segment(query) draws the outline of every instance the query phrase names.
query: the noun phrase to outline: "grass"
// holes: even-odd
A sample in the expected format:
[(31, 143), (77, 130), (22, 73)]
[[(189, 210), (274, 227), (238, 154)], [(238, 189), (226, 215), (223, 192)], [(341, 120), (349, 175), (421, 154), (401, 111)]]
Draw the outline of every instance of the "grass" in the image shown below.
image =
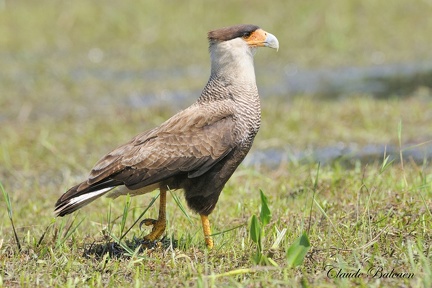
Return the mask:
[[(432, 171), (429, 155), (420, 163), (404, 156), (409, 149), (419, 148), (430, 149), (432, 105), (430, 88), (422, 87), (403, 98), (374, 99), (369, 95), (358, 95), (337, 101), (317, 99), (312, 95), (287, 95), (285, 99), (263, 95), (263, 123), (253, 149), (284, 148), (301, 151), (344, 144), (382, 144), (400, 148), (400, 153), (367, 161), (353, 160), (351, 165), (336, 161), (329, 164), (286, 162), (275, 168), (241, 166), (225, 187), (215, 211), (210, 215), (216, 247), (211, 252), (205, 248), (199, 218), (187, 208), (181, 193), (173, 191), (168, 198), (166, 237), (160, 246), (144, 251), (138, 249), (139, 241), (148, 231), (133, 224), (148, 207), (145, 218), (157, 216), (157, 205), (151, 205), (158, 192), (137, 198), (102, 199), (68, 217), (55, 219), (52, 212), (55, 201), (68, 188), (82, 180), (101, 155), (140, 132), (158, 125), (176, 111), (191, 104), (185, 102), (169, 108), (131, 105), (134, 95), (151, 99), (162, 98), (167, 91), (199, 91), (207, 79), (208, 58), (205, 34), (209, 29), (235, 23), (254, 22), (277, 36), (281, 44), (279, 53), (262, 49), (256, 57), (257, 77), (260, 86), (271, 85), (288, 64), (306, 67), (331, 67), (424, 61), (431, 58), (429, 38), (419, 30), (432, 31), (429, 1), (409, 5), (404, 1), (385, 2), (381, 1), (280, 1), (256, 3), (211, 1), (182, 4), (153, 1), (82, 1), (43, 1), (0, 1), (0, 172), (0, 180), (5, 197), (0, 203), (0, 286), (13, 287), (189, 286), (206, 287), (235, 286), (291, 286), (432, 287), (431, 225), (432, 221)], [(265, 195), (271, 219), (260, 227), (261, 254), (271, 258), (269, 265), (255, 265), (256, 244), (250, 236), (250, 222), (253, 215), (260, 215), (262, 204), (261, 189)], [(287, 252), (306, 230), (311, 247), (302, 264), (291, 269)], [(398, 273), (413, 273), (413, 278), (378, 278), (393, 270)], [(359, 270), (362, 277), (347, 277)]]
[[(239, 228), (215, 236), (216, 246), (213, 251), (207, 251), (204, 246), (198, 217), (191, 215), (192, 225), (173, 201), (169, 201), (167, 237), (178, 240), (178, 248), (157, 249), (136, 255), (131, 258), (83, 257), (83, 251), (93, 244), (113, 240), (101, 234), (107, 226), (112, 225), (113, 234), (120, 238), (123, 209), (128, 201), (124, 198), (115, 204), (103, 199), (70, 218), (60, 219), (53, 224), (50, 212), (52, 201), (41, 200), (39, 195), (30, 200), (48, 208), (36, 214), (45, 215), (35, 222), (24, 201), (13, 201), (16, 206), (14, 215), (23, 250), (20, 254), (13, 240), (12, 230), (6, 226), (2, 226), (3, 243), (2, 247), (3, 283), (7, 286), (38, 282), (44, 286), (62, 285), (71, 281), (77, 285), (125, 285), (131, 283), (160, 283), (189, 285), (201, 282), (205, 285), (232, 285), (236, 283), (244, 285), (275, 285), (285, 283), (297, 283), (346, 285), (353, 282), (362, 285), (377, 285), (428, 286), (430, 279), (430, 222), (432, 216), (430, 210), (430, 167), (411, 165), (402, 172), (399, 165), (393, 165), (381, 174), (377, 166), (368, 166), (348, 171), (337, 167), (325, 166), (321, 168), (314, 202), (312, 197), (317, 167), (306, 165), (282, 167), (276, 171), (268, 171), (261, 173), (243, 168), (228, 183), (218, 207), (211, 216), (214, 232), (244, 224)], [(265, 186), (273, 219), (265, 228), (263, 247), (271, 247), (277, 236), (277, 231), (287, 228), (286, 236), (272, 254), (272, 258), (279, 267), (255, 266), (253, 259), (255, 252), (254, 244), (248, 236), (248, 222), (251, 216), (259, 213), (260, 197), (256, 187)], [(393, 267), (397, 272), (414, 273), (414, 279), (377, 279), (373, 278), (347, 279), (330, 279), (326, 273), (329, 265), (351, 272), (360, 268), (365, 273), (371, 267), (381, 267), (390, 271)], [(293, 270), (287, 266), (284, 252), (308, 226), (311, 249), (303, 265)], [(130, 226), (150, 199), (146, 197), (132, 198), (126, 226)], [(146, 233), (135, 227), (126, 238), (139, 237)], [(53, 225), (39, 245), (39, 240), (51, 223)], [(108, 213), (112, 213), (111, 222), (106, 221)], [(155, 209), (151, 209), (151, 216), (156, 214)]]

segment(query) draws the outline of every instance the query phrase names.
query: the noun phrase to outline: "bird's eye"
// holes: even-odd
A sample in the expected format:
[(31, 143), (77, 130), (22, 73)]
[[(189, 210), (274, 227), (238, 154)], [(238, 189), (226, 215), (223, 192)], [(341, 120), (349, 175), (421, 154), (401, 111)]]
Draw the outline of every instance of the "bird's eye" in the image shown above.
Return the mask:
[(245, 38), (249, 38), (251, 36), (252, 32), (245, 32), (242, 37)]

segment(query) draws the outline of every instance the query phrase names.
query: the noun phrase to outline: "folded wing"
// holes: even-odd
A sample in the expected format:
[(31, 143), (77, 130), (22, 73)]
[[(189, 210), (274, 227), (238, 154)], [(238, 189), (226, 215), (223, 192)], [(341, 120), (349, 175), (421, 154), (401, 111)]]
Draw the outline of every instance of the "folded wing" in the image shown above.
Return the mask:
[(189, 178), (199, 177), (206, 172), (229, 153), (236, 146), (235, 123), (234, 114), (232, 110), (233, 105), (228, 103), (231, 99), (211, 105), (207, 104), (203, 107), (196, 104), (178, 113), (158, 127), (143, 133), (137, 136), (129, 142), (113, 150), (97, 162), (90, 174), (88, 180), (70, 189), (58, 200), (56, 207), (61, 207), (79, 197), (86, 200), (79, 208), (87, 204), (117, 186), (124, 185), (130, 189), (138, 189), (164, 180), (182, 173), (187, 173)]

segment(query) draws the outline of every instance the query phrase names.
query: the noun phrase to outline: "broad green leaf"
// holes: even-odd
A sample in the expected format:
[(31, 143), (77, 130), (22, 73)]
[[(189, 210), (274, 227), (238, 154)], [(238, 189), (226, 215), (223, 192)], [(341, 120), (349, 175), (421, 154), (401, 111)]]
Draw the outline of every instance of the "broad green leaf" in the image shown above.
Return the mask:
[(301, 236), (297, 238), (294, 242), (289, 248), (286, 255), (288, 264), (290, 267), (294, 267), (298, 266), (302, 264), (305, 256), (310, 248), (310, 243), (306, 233), (305, 231)]
[(251, 220), (250, 231), (250, 236), (253, 242), (254, 241), (255, 243), (259, 243), (261, 230), (260, 224), (256, 216), (257, 215), (253, 215)]
[(268, 203), (267, 198), (262, 191), (263, 190), (260, 190), (261, 200), (261, 206), (260, 219), (263, 226), (267, 225), (270, 222), (271, 218), (271, 213), (267, 203)]

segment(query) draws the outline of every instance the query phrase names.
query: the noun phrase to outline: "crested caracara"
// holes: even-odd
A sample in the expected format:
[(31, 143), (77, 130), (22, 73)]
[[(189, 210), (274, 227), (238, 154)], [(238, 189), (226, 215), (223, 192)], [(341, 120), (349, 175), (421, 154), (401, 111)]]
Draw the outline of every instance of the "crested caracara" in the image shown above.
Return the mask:
[(251, 148), (255, 136), (260, 126), (260, 101), (256, 84), (253, 60), (255, 50), (259, 47), (268, 47), (278, 49), (279, 45), (276, 37), (254, 25), (237, 25), (210, 31), (208, 35), (211, 64), (211, 75), (200, 96), (194, 104), (173, 116), (158, 127), (139, 134), (127, 143), (120, 146), (104, 156), (96, 163), (86, 180), (70, 189), (59, 198), (55, 205), (55, 215), (62, 216), (71, 213), (105, 194), (112, 197), (128, 194), (135, 195), (147, 193), (156, 189), (160, 189), (160, 205), (158, 219), (144, 219), (144, 224), (153, 226), (152, 230), (144, 239), (152, 241), (162, 236), (166, 226), (166, 189), (183, 189), (188, 206), (200, 215), (206, 243), (209, 248), (213, 247), (208, 216), (215, 207), (223, 187)]

